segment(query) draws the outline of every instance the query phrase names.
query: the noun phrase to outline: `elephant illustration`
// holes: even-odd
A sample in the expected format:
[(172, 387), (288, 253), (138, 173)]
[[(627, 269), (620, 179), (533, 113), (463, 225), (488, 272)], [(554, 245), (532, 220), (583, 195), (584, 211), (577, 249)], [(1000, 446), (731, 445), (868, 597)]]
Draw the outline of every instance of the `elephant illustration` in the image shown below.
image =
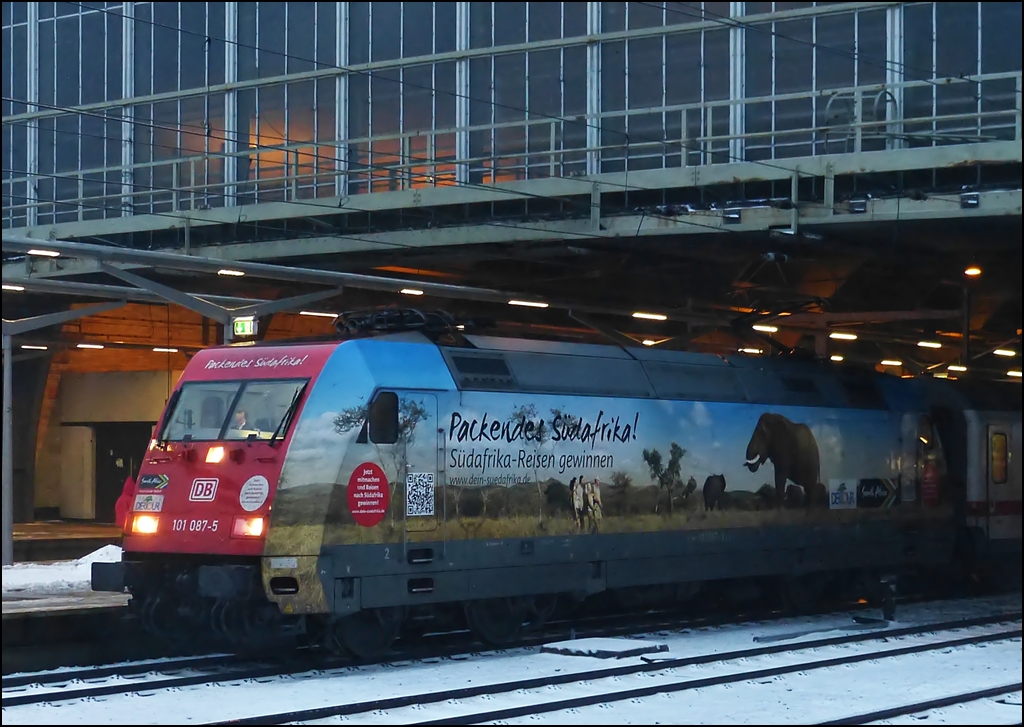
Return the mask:
[(787, 480), (802, 487), (805, 493), (810, 492), (819, 482), (820, 469), (819, 450), (811, 429), (805, 424), (793, 422), (779, 414), (765, 413), (760, 418), (746, 449), (746, 466), (750, 472), (756, 472), (767, 460), (771, 460), (774, 467), (777, 501), (780, 505), (785, 500)]
[(705, 506), (705, 510), (710, 511), (716, 509), (723, 510), (723, 497), (726, 487), (726, 481), (723, 474), (709, 475), (705, 481), (702, 492)]

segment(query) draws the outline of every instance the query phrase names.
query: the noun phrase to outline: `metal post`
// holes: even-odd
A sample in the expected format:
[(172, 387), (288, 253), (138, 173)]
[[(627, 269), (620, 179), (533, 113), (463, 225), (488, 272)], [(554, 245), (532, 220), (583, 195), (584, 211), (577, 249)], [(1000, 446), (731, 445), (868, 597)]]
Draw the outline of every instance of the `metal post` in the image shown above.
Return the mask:
[(3, 364), (3, 403), (2, 460), (2, 564), (6, 566), (13, 564), (13, 427), (12, 344), (11, 335), (2, 335)]
[(971, 331), (970, 310), (970, 292), (968, 286), (963, 286), (963, 293), (962, 308), (963, 306), (962, 338), (961, 365), (966, 365), (970, 358), (970, 335)]

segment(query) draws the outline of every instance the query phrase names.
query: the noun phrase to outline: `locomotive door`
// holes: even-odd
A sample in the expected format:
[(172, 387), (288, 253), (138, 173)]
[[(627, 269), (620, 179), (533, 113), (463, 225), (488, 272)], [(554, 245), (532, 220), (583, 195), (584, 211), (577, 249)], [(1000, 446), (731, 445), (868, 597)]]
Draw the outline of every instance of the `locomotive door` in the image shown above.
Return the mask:
[(405, 483), (404, 494), (405, 548), (408, 561), (428, 562), (441, 554), (421, 544), (443, 541), (444, 509), (444, 485), (439, 466), (443, 455), (443, 444), (437, 420), (437, 399), (433, 394), (408, 392), (403, 395), (400, 417), (400, 429), (405, 439)]

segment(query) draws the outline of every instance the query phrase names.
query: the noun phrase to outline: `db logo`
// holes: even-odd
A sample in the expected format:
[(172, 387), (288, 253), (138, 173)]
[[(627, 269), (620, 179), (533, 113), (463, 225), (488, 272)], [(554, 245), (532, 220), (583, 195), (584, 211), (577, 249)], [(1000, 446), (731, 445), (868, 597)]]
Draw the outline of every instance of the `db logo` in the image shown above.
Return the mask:
[(214, 501), (219, 480), (215, 478), (212, 479), (195, 479), (191, 487), (189, 498), (190, 501)]

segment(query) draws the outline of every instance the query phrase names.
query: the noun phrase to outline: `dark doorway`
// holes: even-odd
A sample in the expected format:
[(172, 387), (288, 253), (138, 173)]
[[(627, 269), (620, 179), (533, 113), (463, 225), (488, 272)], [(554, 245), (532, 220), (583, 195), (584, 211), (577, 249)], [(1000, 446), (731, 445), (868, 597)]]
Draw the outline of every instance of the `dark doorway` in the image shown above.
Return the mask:
[(122, 492), (125, 480), (129, 476), (136, 478), (151, 437), (153, 423), (147, 422), (94, 423), (95, 441), (95, 518), (97, 522), (115, 523), (115, 505)]

